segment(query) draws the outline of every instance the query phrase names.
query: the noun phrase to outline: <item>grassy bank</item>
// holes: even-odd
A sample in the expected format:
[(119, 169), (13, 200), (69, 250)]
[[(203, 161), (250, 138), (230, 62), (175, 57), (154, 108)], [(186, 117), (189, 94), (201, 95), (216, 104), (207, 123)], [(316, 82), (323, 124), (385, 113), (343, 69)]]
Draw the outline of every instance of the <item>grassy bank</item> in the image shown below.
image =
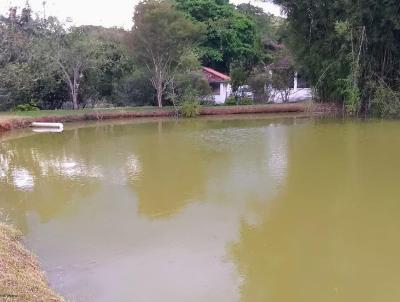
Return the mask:
[(21, 242), (21, 234), (11, 227), (0, 223), (0, 301), (5, 302), (60, 302), (65, 300), (49, 288), (45, 275), (40, 269), (37, 260), (30, 252), (26, 250)]
[[(50, 110), (26, 112), (12, 112), (0, 113), (0, 131), (29, 127), (32, 122), (59, 122), (63, 123), (90, 120), (101, 120), (131, 118), (156, 117), (165, 117), (174, 116), (176, 113), (175, 109), (171, 107), (157, 108), (159, 107), (125, 107), (123, 108), (100, 109), (64, 110)], [(200, 111), (200, 115), (219, 115), (242, 114), (292, 113), (295, 112), (299, 113), (304, 112), (312, 114), (317, 113), (330, 114), (337, 109), (335, 105), (329, 104), (318, 105), (310, 103), (288, 103), (286, 104), (250, 105), (246, 106), (216, 106), (202, 107)]]

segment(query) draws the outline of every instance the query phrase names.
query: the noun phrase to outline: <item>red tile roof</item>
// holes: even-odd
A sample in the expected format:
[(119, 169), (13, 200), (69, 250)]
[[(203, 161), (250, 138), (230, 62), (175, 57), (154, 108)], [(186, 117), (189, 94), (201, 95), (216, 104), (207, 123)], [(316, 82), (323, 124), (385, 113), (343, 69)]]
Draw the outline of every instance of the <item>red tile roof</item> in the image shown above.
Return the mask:
[(213, 83), (226, 82), (230, 81), (230, 77), (211, 68), (207, 67), (202, 67), (203, 74), (205, 75), (209, 83)]

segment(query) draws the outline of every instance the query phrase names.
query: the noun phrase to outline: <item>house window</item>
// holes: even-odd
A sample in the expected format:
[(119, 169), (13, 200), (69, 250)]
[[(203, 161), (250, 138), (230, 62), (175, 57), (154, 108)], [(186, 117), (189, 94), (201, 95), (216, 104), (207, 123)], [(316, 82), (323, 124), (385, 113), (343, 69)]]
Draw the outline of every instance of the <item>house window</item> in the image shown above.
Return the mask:
[(212, 91), (213, 95), (220, 95), (220, 83), (210, 83), (210, 84)]

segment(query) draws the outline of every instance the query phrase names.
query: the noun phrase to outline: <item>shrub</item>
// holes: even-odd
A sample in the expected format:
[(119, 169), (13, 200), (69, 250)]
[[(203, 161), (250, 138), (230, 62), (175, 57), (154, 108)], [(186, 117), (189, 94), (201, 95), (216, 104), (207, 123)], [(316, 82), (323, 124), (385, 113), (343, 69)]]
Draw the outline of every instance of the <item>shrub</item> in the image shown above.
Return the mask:
[(29, 104), (30, 103), (26, 104), (22, 104), (18, 105), (17, 106), (13, 108), (13, 111), (19, 112), (34, 111), (39, 111), (40, 109), (33, 104)]
[(271, 96), (271, 92), (272, 82), (271, 75), (262, 68), (256, 68), (251, 74), (248, 80), (248, 84), (251, 89), (253, 93), (255, 102), (260, 103), (266, 103), (270, 100)]
[(201, 105), (200, 105), (198, 101), (194, 100), (186, 100), (182, 102), (181, 102), (179, 110), (183, 117), (195, 117), (200, 114)]
[(251, 105), (253, 104), (253, 100), (249, 98), (242, 98), (241, 100), (240, 98), (239, 105)]
[(371, 110), (373, 114), (382, 117), (389, 117), (400, 118), (400, 93), (390, 88), (384, 81), (381, 80), (377, 82), (370, 82), (369, 86), (372, 92), (371, 103)]
[(237, 101), (235, 97), (233, 96), (231, 96), (227, 98), (224, 104), (227, 106), (237, 105)]

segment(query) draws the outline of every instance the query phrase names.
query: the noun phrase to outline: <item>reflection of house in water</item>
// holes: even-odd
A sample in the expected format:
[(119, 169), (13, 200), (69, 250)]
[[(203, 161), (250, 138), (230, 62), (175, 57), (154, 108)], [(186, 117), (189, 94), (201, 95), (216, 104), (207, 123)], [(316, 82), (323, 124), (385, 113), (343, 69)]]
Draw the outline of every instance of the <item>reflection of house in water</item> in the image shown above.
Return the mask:
[(266, 67), (267, 72), (269, 72), (272, 78), (272, 84), (270, 88), (270, 101), (276, 103), (301, 101), (311, 99), (312, 95), (312, 92), (306, 80), (299, 71), (295, 69), (293, 59), (289, 56), (285, 56), (276, 62), (271, 64)]
[(225, 103), (226, 99), (230, 96), (232, 91), (231, 89), (231, 85), (229, 84), (230, 80), (230, 77), (215, 70), (211, 68), (205, 67), (203, 67), (202, 70), (203, 74), (207, 79), (211, 87), (214, 101), (218, 104), (222, 104)]

